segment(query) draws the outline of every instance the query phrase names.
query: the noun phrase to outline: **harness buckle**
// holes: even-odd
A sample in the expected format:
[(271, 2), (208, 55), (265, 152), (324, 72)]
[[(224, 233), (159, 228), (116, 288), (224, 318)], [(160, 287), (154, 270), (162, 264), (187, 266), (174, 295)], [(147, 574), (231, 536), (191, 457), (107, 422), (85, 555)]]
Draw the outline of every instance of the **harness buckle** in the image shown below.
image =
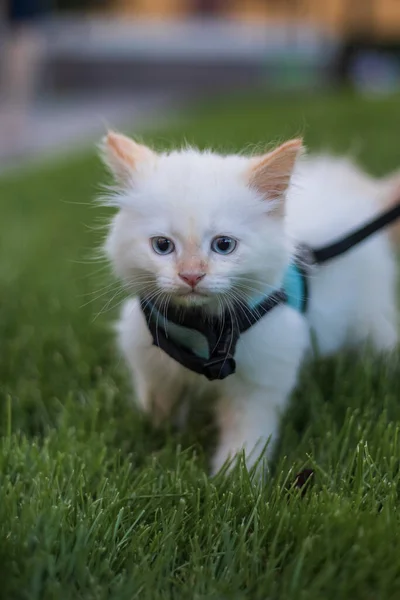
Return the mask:
[(211, 381), (216, 380), (220, 380), (224, 379), (235, 372), (236, 368), (236, 362), (232, 356), (221, 356), (208, 360), (204, 365), (203, 370), (203, 374)]

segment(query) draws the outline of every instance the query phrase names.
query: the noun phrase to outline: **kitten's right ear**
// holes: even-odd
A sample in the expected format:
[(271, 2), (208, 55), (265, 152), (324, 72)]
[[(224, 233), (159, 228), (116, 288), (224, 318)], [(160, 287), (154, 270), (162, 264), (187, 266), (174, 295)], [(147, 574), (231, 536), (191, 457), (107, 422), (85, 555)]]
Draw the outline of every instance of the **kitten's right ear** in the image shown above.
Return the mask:
[(141, 162), (155, 159), (156, 154), (148, 147), (137, 143), (128, 137), (110, 130), (100, 143), (100, 150), (103, 161), (112, 174), (117, 184), (125, 187), (134, 181), (135, 172)]
[(254, 188), (265, 200), (276, 202), (275, 212), (282, 215), (284, 211), (285, 196), (297, 158), (302, 154), (303, 149), (302, 139), (293, 139), (283, 144), (274, 150), (262, 156), (251, 159), (250, 164), (250, 170), (248, 174), (248, 180), (250, 187)]

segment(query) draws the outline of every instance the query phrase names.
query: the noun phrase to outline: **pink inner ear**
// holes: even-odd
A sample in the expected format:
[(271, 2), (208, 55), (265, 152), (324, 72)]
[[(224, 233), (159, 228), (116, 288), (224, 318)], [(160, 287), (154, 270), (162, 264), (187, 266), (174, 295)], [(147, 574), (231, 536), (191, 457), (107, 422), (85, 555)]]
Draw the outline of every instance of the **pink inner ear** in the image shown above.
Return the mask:
[(107, 134), (106, 142), (108, 151), (114, 155), (114, 159), (119, 161), (127, 167), (134, 168), (136, 160), (135, 155), (137, 151), (136, 147), (138, 146), (130, 139), (122, 135), (112, 132)]
[(260, 193), (267, 200), (272, 200), (281, 198), (286, 191), (290, 181), (296, 160), (303, 148), (302, 142), (299, 138), (285, 143), (273, 151), (259, 158), (252, 160), (249, 175), (249, 185)]
[(133, 140), (121, 134), (114, 132), (109, 132), (104, 140), (103, 145), (104, 160), (118, 182), (125, 185), (132, 177), (132, 175), (139, 163), (155, 158), (155, 154), (147, 147), (137, 143)]

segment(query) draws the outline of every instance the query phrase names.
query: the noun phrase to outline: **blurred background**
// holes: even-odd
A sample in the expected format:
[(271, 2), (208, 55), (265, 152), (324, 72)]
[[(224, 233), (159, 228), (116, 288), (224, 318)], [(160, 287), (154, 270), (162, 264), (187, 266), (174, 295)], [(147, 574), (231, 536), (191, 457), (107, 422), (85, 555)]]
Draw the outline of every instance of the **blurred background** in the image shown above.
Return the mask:
[(294, 103), (298, 94), (349, 85), (360, 94), (393, 94), (400, 88), (400, 0), (4, 0), (0, 0), (0, 166), (19, 164), (23, 161), (97, 139), (107, 125), (133, 129), (153, 126), (179, 112), (180, 107), (194, 99), (260, 89), (270, 94), (291, 93)]

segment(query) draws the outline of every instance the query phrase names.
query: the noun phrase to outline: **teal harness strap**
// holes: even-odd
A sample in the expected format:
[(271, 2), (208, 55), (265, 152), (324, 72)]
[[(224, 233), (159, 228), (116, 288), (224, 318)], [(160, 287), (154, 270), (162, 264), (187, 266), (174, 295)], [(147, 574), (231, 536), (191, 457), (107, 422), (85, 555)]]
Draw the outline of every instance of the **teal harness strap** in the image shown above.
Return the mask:
[[(282, 283), (281, 290), (285, 298), (283, 303), (289, 306), (302, 314), (306, 313), (308, 302), (308, 280), (309, 262), (306, 262), (305, 256), (299, 255), (287, 268), (284, 275)], [(266, 294), (254, 300), (249, 308), (257, 312), (257, 307), (266, 299)]]
[(297, 262), (293, 262), (288, 268), (285, 274), (283, 282), (283, 288), (286, 294), (287, 299), (286, 304), (303, 314), (307, 309), (308, 294), (307, 277), (302, 267)]

